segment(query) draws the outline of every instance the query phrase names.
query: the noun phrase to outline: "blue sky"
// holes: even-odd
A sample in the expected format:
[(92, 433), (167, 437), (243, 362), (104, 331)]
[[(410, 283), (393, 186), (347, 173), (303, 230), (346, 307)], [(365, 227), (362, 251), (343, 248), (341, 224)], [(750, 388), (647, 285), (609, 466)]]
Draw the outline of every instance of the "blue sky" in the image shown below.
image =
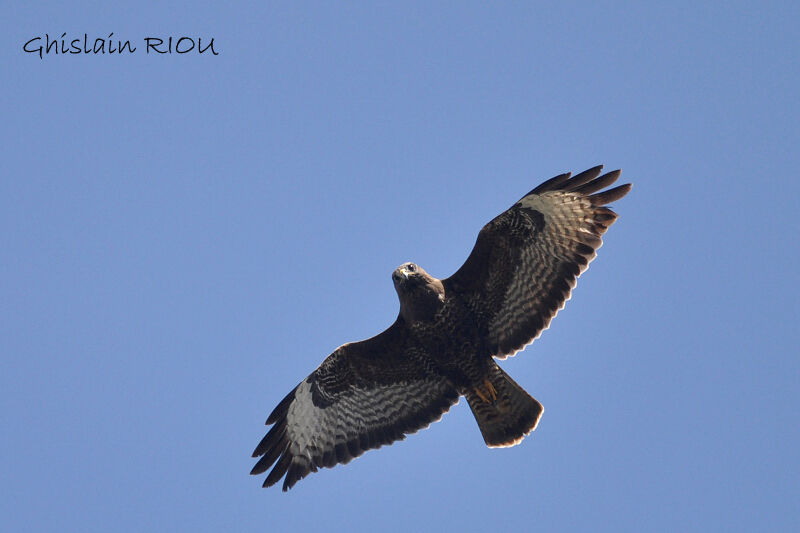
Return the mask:
[[(310, 531), (321, 530), (444, 531), (452, 530), (661, 531), (797, 530), (800, 462), (797, 264), (800, 60), (796, 3), (503, 3), (242, 4), (140, 3), (129, 6), (84, 2), (58, 6), (33, 2), (2, 7), (2, 103), (0, 177), (0, 453), (2, 457), (1, 520), (8, 531)], [(340, 344), (377, 334), (394, 320), (398, 306), (389, 274), (400, 262), (415, 260), (437, 277), (447, 277), (465, 260), (480, 227), (545, 178), (599, 164), (621, 169), (635, 189), (614, 206), (621, 216), (568, 304), (541, 339), (502, 366), (547, 408), (538, 429), (517, 448), (487, 450), (464, 400), (431, 428), (349, 464), (311, 475), (286, 495), (248, 475), (266, 416), (278, 401)], [(111, 32), (139, 47), (133, 55), (38, 55), (22, 52), (23, 43), (39, 35), (103, 38)], [(145, 54), (144, 37), (213, 37), (219, 54)]]

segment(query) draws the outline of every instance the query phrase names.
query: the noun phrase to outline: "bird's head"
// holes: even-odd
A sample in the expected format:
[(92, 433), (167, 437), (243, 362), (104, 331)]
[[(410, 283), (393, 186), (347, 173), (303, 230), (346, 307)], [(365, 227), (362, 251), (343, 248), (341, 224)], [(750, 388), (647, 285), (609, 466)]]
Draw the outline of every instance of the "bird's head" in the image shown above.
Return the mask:
[(421, 283), (423, 283), (430, 277), (424, 269), (412, 262), (406, 262), (394, 270), (392, 274), (392, 278), (396, 288), (405, 287), (410, 288)]
[(431, 276), (423, 269), (415, 263), (407, 262), (398, 267), (392, 274), (392, 278), (401, 303), (401, 314), (409, 321), (422, 318), (428, 316), (438, 308), (444, 300), (444, 289), (441, 281)]

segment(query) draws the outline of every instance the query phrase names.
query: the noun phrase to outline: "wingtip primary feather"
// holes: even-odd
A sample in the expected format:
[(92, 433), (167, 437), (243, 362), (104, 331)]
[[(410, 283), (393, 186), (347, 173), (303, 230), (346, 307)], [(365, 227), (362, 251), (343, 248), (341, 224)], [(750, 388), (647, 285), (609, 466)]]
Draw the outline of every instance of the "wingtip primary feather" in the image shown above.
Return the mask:
[(612, 184), (619, 176), (622, 170), (617, 170), (609, 172), (601, 176), (604, 165), (600, 164), (583, 171), (574, 176), (570, 173), (563, 173), (547, 180), (529, 192), (526, 196), (533, 194), (540, 194), (549, 191), (561, 190), (571, 192), (577, 192), (588, 195)]
[(275, 407), (266, 420), (265, 425), (270, 425), (274, 423), (285, 416), (288, 410), (290, 404), (294, 398), (295, 394), (296, 388), (295, 388), (281, 400), (281, 402)]
[(533, 194), (537, 194), (545, 191), (558, 189), (563, 183), (568, 181), (571, 176), (571, 172), (567, 172), (556, 176), (545, 181), (529, 192), (526, 196)]
[(291, 453), (283, 453), (275, 466), (265, 480), (262, 487), (267, 488), (277, 483), (286, 473), (291, 463), (292, 457)]
[(584, 195), (590, 195), (611, 185), (618, 179), (621, 173), (621, 170), (615, 170), (598, 177), (577, 187), (570, 188), (570, 191)]
[(628, 183), (613, 188), (600, 193), (594, 194), (588, 197), (592, 200), (592, 204), (596, 206), (602, 206), (618, 200), (627, 195), (632, 188), (632, 183)]
[(603, 165), (597, 165), (576, 175), (562, 186), (566, 191), (574, 191), (588, 183), (593, 183), (600, 174), (603, 168)]

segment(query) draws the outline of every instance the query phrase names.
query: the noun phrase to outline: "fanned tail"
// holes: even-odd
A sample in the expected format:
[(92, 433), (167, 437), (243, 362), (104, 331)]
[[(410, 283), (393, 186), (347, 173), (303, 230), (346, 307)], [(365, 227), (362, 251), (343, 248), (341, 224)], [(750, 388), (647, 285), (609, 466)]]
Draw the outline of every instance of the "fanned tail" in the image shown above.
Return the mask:
[(541, 404), (531, 396), (502, 370), (497, 364), (493, 363), (493, 367), (487, 377), (486, 390), (479, 388), (468, 391), (465, 395), (485, 441), (488, 447), (504, 447), (516, 445), (527, 435), (535, 429), (544, 410)]

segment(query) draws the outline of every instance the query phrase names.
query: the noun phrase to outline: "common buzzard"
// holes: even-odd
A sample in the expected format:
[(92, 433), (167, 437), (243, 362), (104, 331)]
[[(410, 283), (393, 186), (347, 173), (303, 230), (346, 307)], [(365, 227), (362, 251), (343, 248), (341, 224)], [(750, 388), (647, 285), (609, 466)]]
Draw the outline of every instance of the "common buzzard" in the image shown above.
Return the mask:
[(537, 338), (567, 301), (577, 279), (595, 256), (603, 234), (618, 216), (605, 205), (626, 195), (632, 186), (627, 184), (600, 192), (618, 179), (620, 170), (601, 175), (601, 165), (571, 177), (569, 172), (547, 180), (482, 228), (473, 250), (462, 267), (450, 277), (439, 281), (414, 263), (404, 263), (391, 274), (400, 302), (399, 316), (387, 330), (367, 340), (341, 345), (277, 405), (265, 423), (273, 426), (252, 453), (259, 459), (250, 474), (261, 474), (275, 464), (262, 486), (272, 486), (285, 476), (283, 491), (316, 469), (348, 462), (365, 451), (400, 440), (438, 420), (463, 394), (466, 398), (488, 447), (514, 446), (535, 428), (543, 411), (542, 405), (510, 378), (494, 361), (516, 353)]

